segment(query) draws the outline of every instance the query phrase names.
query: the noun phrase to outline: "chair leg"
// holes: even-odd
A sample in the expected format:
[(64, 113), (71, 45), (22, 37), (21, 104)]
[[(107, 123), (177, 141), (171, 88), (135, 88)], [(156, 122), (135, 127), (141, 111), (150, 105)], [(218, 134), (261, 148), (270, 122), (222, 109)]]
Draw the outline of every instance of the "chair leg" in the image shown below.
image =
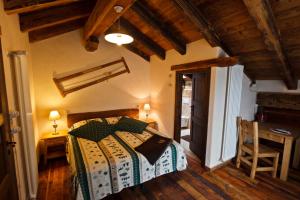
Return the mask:
[(242, 155), (242, 151), (240, 147), (238, 150), (238, 151), (236, 163), (236, 167), (239, 168), (240, 168), (241, 159), (240, 159)]
[(250, 178), (253, 180), (254, 180), (256, 172), (257, 167), (258, 157), (253, 155), (253, 160), (251, 170)]
[(278, 166), (279, 158), (279, 154), (277, 154), (275, 158), (274, 156), (273, 163), (273, 167), (274, 169), (272, 175), (273, 178), (277, 178), (276, 177)]

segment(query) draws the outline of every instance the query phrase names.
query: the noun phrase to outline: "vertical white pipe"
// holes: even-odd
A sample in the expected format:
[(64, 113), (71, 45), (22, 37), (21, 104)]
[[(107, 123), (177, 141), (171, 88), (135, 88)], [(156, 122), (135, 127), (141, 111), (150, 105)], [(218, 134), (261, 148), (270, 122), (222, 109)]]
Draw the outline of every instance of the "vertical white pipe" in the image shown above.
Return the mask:
[(36, 198), (37, 187), (38, 171), (36, 153), (35, 147), (32, 114), (29, 83), (28, 74), (28, 70), (26, 60), (26, 52), (22, 51), (18, 51), (14, 52), (10, 52), (11, 65), (14, 78), (13, 82), (15, 91), (15, 104), (16, 109), (20, 111), (20, 116), (18, 120), (18, 124), (22, 130), (19, 134), (21, 139), (23, 148), (22, 150), (24, 153), (23, 155), (25, 164), (27, 181), (30, 198)]

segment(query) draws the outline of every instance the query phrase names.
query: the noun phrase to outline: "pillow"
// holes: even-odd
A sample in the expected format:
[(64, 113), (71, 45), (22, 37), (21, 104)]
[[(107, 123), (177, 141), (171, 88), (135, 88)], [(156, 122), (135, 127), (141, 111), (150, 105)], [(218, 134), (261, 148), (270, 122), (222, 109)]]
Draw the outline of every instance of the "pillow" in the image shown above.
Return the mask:
[(90, 121), (89, 121), (85, 124), (69, 132), (69, 134), (73, 135), (73, 136), (82, 138), (90, 140), (97, 142), (111, 134), (114, 133), (114, 126), (106, 123), (93, 120), (92, 120)]
[(70, 127), (69, 131), (71, 131), (80, 127), (86, 124), (91, 121), (95, 121), (102, 122), (104, 121), (100, 118), (92, 118), (94, 119), (89, 119), (80, 121), (75, 123)]
[(126, 117), (122, 117), (115, 126), (115, 130), (125, 131), (130, 132), (139, 133), (143, 133), (143, 132), (148, 125), (149, 124), (142, 121), (131, 118)]
[(110, 117), (102, 119), (107, 122), (109, 124), (114, 124), (118, 123), (118, 121), (122, 118), (120, 117)]

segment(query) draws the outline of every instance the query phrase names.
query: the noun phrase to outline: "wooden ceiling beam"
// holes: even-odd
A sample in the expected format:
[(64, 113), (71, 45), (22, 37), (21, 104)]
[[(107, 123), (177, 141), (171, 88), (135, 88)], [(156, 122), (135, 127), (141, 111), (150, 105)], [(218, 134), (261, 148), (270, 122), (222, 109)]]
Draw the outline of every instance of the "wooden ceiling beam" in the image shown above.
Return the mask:
[(85, 1), (83, 0), (51, 0), (42, 2), (35, 0), (29, 0), (25, 1), (19, 0), (21, 1), (4, 1), (4, 8), (6, 13), (9, 14), (16, 14), (30, 12), (43, 9), (52, 7), (56, 6), (60, 6), (75, 2), (81, 1)]
[(21, 31), (31, 31), (52, 26), (64, 23), (82, 18), (87, 18), (92, 10), (94, 3), (93, 1), (81, 1), (61, 6), (57, 7), (48, 8), (46, 9), (34, 11), (32, 12), (19, 14), (20, 27)]
[(75, 30), (83, 27), (87, 19), (88, 18), (82, 18), (73, 21), (61, 24), (36, 30), (29, 32), (29, 40), (31, 43), (39, 41), (46, 39)]
[[(103, 34), (119, 19), (134, 2), (136, 0), (98, 0), (94, 8), (85, 25), (84, 30), (83, 37), (84, 41), (87, 41), (91, 36), (98, 37)], [(123, 7), (123, 8), (122, 12), (118, 13), (114, 10), (114, 7), (118, 5)]]
[(239, 58), (237, 57), (219, 57), (221, 58), (217, 58), (204, 60), (188, 63), (187, 63), (176, 65), (171, 66), (171, 70), (174, 71), (193, 70), (197, 69), (201, 69), (211, 67), (227, 67), (239, 64)]
[(129, 44), (123, 45), (122, 46), (128, 50), (141, 57), (145, 60), (149, 62), (150, 62), (150, 56), (145, 53), (137, 48), (134, 44), (133, 42), (133, 44)]
[(147, 36), (138, 30), (135, 26), (125, 19), (124, 18), (120, 18), (120, 24), (122, 28), (126, 30), (126, 32), (130, 35), (136, 40), (137, 40), (149, 49), (154, 52), (157, 56), (163, 60), (165, 59), (165, 56), (166, 54), (164, 49)]
[(204, 37), (212, 47), (218, 46), (222, 48), (228, 55), (232, 56), (232, 54), (230, 50), (224, 43), (220, 38), (214, 28), (209, 22), (206, 18), (204, 14), (198, 9), (196, 4), (191, 0), (173, 0), (178, 7), (182, 9), (185, 14), (199, 29), (202, 33)]
[(276, 21), (270, 4), (268, 0), (243, 0), (243, 1), (247, 8), (250, 15), (254, 20), (257, 25), (258, 29), (261, 31), (266, 43), (268, 47), (274, 49), (281, 63), (281, 69), (284, 75), (284, 81), (286, 84), (288, 89), (297, 89), (297, 81), (293, 73), (292, 68), (289, 62), (287, 55), (283, 46), (279, 30), (276, 25)]
[(164, 23), (163, 23), (161, 19), (152, 11), (146, 6), (147, 2), (143, 0), (139, 0), (130, 8), (136, 13), (148, 24), (150, 25), (161, 33), (172, 45), (176, 51), (183, 55), (186, 53), (186, 44), (184, 40), (172, 31), (174, 29), (168, 25)]

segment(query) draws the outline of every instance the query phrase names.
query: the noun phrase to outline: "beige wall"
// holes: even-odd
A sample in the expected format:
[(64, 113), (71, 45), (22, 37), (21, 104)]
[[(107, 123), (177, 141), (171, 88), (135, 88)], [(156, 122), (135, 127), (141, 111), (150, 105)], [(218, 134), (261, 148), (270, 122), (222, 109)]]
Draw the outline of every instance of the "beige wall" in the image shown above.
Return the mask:
[(150, 77), (151, 83), (151, 104), (152, 106), (151, 117), (158, 121), (160, 130), (165, 133), (172, 137), (173, 137), (174, 119), (175, 90), (175, 73), (170, 70), (171, 66), (176, 64), (185, 63), (202, 60), (205, 59), (216, 58), (218, 54), (218, 48), (213, 48), (204, 40), (200, 40), (195, 42), (194, 42), (187, 45), (187, 52), (185, 55), (181, 55), (177, 52), (175, 50), (171, 50), (167, 52), (165, 60), (160, 60), (158, 57), (154, 56), (151, 57)]
[[(52, 109), (58, 109), (64, 115), (64, 119), (58, 121), (59, 125), (59, 129), (66, 129), (66, 111), (71, 113), (78, 112), (96, 111), (123, 108), (134, 108), (150, 101), (149, 94), (150, 87), (149, 70), (150, 64), (122, 47), (118, 47), (101, 40), (98, 51), (92, 53), (85, 50), (81, 43), (81, 31), (74, 31), (66, 34), (39, 42), (31, 44), (31, 48), (34, 74), (35, 97), (37, 110), (39, 131), (41, 135), (46, 132), (54, 130), (48, 120), (49, 111)], [(123, 74), (109, 80), (73, 93), (69, 94), (64, 98), (61, 96), (52, 79), (54, 72), (58, 74), (80, 69), (80, 68), (96, 66), (119, 58), (123, 56), (128, 64), (131, 74)]]
[[(29, 80), (32, 80), (31, 68), (30, 49), (29, 43), (28, 39), (27, 34), (20, 32), (19, 28), (18, 15), (6, 15), (3, 9), (3, 1), (0, 1), (0, 24), (2, 33), (1, 37), (2, 45), (3, 57), (5, 74), (7, 90), (9, 106), (9, 110), (15, 110), (14, 97), (12, 82), (12, 77), (10, 64), (9, 59), (7, 55), (11, 51), (25, 50), (27, 53), (28, 70), (29, 74)], [(25, 181), (26, 179), (23, 171), (22, 171), (25, 167), (22, 161), (21, 156), (23, 151), (21, 150), (20, 141), (19, 135), (15, 135), (14, 138), (17, 143), (15, 156), (17, 171), (19, 194), (20, 199), (27, 199), (26, 194)], [(37, 187), (37, 167), (36, 163), (32, 163), (32, 172), (35, 177), (35, 183), (32, 183), (33, 187), (33, 193), (30, 193), (31, 197), (34, 197)], [(35, 132), (27, 135), (28, 141), (32, 142), (37, 148), (38, 136)], [(33, 115), (35, 112), (34, 101), (32, 101)], [(30, 82), (30, 83), (32, 87), (32, 82)], [(19, 134), (24, 134), (23, 132)], [(15, 124), (10, 125), (14, 126)]]

